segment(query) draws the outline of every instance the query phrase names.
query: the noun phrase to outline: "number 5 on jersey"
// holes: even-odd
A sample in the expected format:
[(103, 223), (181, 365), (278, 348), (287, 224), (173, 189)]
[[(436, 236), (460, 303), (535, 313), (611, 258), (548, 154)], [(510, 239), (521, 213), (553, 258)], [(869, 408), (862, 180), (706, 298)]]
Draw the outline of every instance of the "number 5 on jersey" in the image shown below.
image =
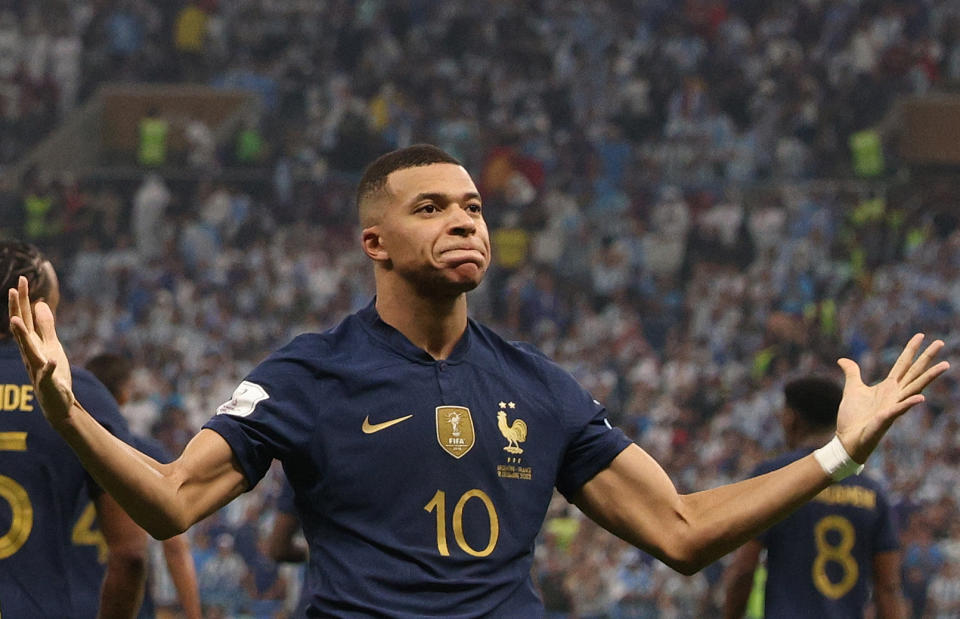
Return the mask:
[[(10, 504), (11, 516), (10, 528), (0, 537), (0, 559), (6, 558), (14, 554), (22, 547), (29, 537), (33, 524), (33, 511), (31, 502), (25, 488), (13, 479), (4, 475), (0, 475), (0, 496)], [(9, 451), (26, 451), (27, 432), (0, 432), (0, 450)]]

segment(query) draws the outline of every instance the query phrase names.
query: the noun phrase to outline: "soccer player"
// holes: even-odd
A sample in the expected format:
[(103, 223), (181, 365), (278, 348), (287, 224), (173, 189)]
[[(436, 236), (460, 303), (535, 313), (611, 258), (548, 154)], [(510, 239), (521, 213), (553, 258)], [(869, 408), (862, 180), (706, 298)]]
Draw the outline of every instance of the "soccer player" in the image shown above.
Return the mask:
[(680, 495), (665, 472), (650, 456), (608, 423), (606, 411), (564, 370), (527, 345), (509, 342), (468, 317), (466, 293), (479, 285), (490, 262), (490, 244), (480, 195), (468, 172), (451, 156), (430, 145), (417, 145), (381, 156), (366, 169), (357, 191), (362, 249), (374, 265), (376, 295), (369, 305), (325, 333), (301, 335), (256, 366), (172, 464), (160, 464), (116, 440), (90, 417), (72, 394), (69, 368), (48, 309), (41, 303), (31, 309), (27, 281), (10, 291), (11, 321), (48, 421), (76, 448), (89, 470), (148, 531), (161, 538), (177, 534), (258, 483), (274, 459), (279, 459), (293, 488), (309, 548), (310, 616), (539, 616), (543, 611), (530, 576), (534, 544), (554, 487), (602, 526), (682, 572), (693, 573), (748, 540), (864, 463), (894, 419), (924, 399), (920, 391), (949, 367), (935, 360), (944, 343), (938, 339), (920, 353), (922, 334), (912, 337), (884, 380), (873, 387), (862, 384), (856, 363), (840, 359), (847, 380), (835, 438), (817, 452), (768, 475), (689, 495)]
[[(164, 560), (177, 594), (184, 617), (188, 619), (200, 619), (202, 615), (196, 571), (187, 535), (177, 535), (161, 542)], [(85, 367), (106, 386), (120, 407), (130, 401), (132, 376), (130, 362), (122, 357), (107, 353), (102, 353), (88, 360)], [(80, 581), (98, 582), (102, 577), (105, 566), (96, 544), (74, 546), (70, 566)], [(83, 500), (79, 506), (80, 510), (75, 528), (86, 532), (92, 542), (103, 538), (89, 500)], [(148, 437), (132, 435), (131, 444), (143, 453), (160, 462), (168, 462), (173, 459), (158, 442)], [(75, 603), (81, 617), (93, 617), (97, 608), (97, 598), (91, 592), (90, 587), (81, 587)], [(139, 614), (141, 618), (153, 617), (156, 611), (150, 589), (150, 570)]]
[[(44, 421), (34, 389), (9, 330), (6, 312), (0, 323), (0, 471), (0, 614), (5, 617), (90, 617), (73, 607), (73, 599), (85, 586), (99, 607), (100, 617), (134, 617), (141, 601), (145, 568), (146, 535), (112, 499), (93, 483), (66, 442)], [(20, 279), (29, 284), (36, 300), (43, 300), (51, 312), (56, 309), (60, 297), (58, 281), (53, 267), (36, 246), (16, 241), (0, 241), (0, 283), (14, 287)], [(118, 441), (129, 440), (128, 429), (108, 391), (86, 370), (62, 366), (72, 372), (73, 392), (77, 402)], [(102, 551), (106, 565), (95, 582), (79, 582), (70, 567), (72, 546), (90, 544)], [(93, 501), (93, 511), (101, 521), (102, 535), (95, 539), (82, 524), (74, 525), (75, 508), (81, 499)]]
[[(900, 583), (900, 560), (899, 545), (891, 507), (880, 485), (866, 475), (853, 475), (826, 489), (791, 515), (739, 549), (726, 572), (726, 618), (742, 618), (752, 588), (753, 576), (763, 549), (767, 550), (767, 577), (764, 596), (765, 616), (781, 618), (802, 617), (862, 617), (872, 588), (878, 619), (903, 618), (905, 610)], [(781, 417), (785, 440), (790, 452), (760, 465), (755, 474), (764, 474), (810, 454), (836, 432), (838, 411), (843, 395), (841, 387), (830, 379), (811, 376), (790, 381), (784, 388), (785, 405)]]

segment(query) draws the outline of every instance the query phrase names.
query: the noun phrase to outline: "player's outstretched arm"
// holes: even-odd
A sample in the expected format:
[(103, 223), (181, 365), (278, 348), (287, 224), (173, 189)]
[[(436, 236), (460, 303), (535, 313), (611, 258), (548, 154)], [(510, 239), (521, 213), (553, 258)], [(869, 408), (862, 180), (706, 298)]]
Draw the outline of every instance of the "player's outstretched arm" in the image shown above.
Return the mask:
[(31, 306), (27, 279), (21, 276), (17, 289), (9, 290), (10, 325), (45, 417), (56, 431), (64, 438), (93, 477), (141, 527), (155, 537), (165, 539), (179, 533), (239, 495), (246, 487), (246, 481), (226, 441), (212, 430), (203, 430), (188, 444), (180, 458), (169, 464), (161, 464), (115, 437), (83, 409), (73, 394), (69, 363), (56, 334), (52, 312), (44, 301)]
[[(610, 465), (585, 484), (575, 498), (576, 504), (598, 523), (627, 541), (651, 553), (682, 573), (693, 573), (716, 560), (777, 522), (832, 483), (832, 479), (813, 453), (771, 473), (701, 492), (682, 496), (656, 461), (635, 444), (620, 453)], [(946, 362), (934, 362), (944, 343), (938, 339), (918, 355), (923, 336), (919, 334), (911, 338), (885, 380), (871, 387), (862, 383), (856, 363), (845, 359), (839, 362), (847, 378), (838, 416), (838, 436), (847, 452), (858, 462), (863, 463), (895, 420), (910, 408), (923, 401), (921, 390), (950, 367)]]

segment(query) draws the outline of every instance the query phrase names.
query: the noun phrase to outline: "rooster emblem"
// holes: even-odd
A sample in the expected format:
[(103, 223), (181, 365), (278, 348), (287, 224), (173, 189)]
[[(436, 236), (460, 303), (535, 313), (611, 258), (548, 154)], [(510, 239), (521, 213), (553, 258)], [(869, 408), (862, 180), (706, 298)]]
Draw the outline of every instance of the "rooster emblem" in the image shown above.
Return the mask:
[(510, 453), (517, 454), (523, 453), (523, 449), (518, 444), (525, 441), (527, 436), (527, 425), (523, 420), (518, 418), (513, 421), (512, 425), (508, 425), (506, 412), (502, 410), (497, 412), (498, 422), (498, 428), (502, 435), (508, 440), (508, 445), (504, 447), (504, 450)]

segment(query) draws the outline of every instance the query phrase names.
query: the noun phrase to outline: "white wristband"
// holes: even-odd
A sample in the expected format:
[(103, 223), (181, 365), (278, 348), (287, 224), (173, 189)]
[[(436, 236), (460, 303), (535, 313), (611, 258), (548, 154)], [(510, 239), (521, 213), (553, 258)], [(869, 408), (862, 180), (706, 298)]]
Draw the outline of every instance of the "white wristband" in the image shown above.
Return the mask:
[(834, 436), (830, 442), (813, 452), (814, 456), (825, 472), (835, 481), (839, 481), (853, 474), (860, 474), (864, 468), (863, 464), (858, 463), (852, 459), (843, 446), (838, 436)]

